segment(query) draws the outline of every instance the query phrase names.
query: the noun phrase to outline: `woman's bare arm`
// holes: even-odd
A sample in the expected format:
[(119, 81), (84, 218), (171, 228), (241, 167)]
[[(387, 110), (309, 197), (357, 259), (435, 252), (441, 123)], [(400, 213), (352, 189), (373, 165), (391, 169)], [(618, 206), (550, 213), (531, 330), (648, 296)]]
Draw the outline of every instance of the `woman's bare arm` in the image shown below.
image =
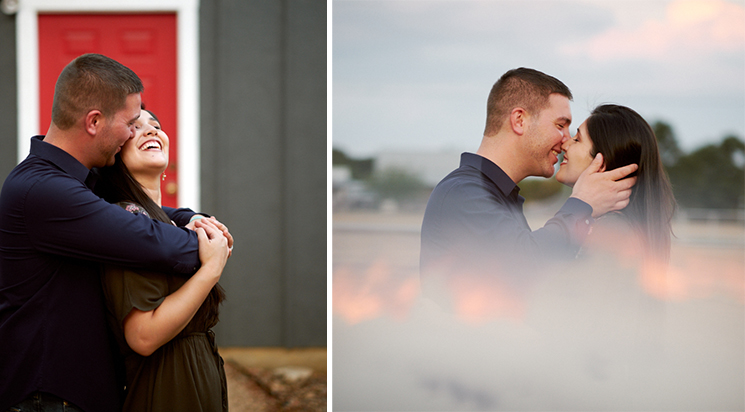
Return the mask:
[(156, 309), (145, 312), (134, 308), (123, 321), (125, 339), (130, 347), (137, 353), (147, 357), (161, 346), (175, 337), (191, 320), (208, 295), (213, 286), (218, 282), (228, 257), (228, 241), (221, 231), (213, 223), (206, 220), (203, 222), (196, 222), (196, 230), (199, 240), (199, 253), (202, 266), (190, 279), (175, 292), (167, 296)]

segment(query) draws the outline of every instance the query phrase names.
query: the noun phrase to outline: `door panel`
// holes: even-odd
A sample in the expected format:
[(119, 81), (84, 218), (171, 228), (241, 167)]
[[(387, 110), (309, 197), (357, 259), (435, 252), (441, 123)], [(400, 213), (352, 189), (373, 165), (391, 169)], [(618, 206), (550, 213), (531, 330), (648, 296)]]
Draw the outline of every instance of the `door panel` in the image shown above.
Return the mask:
[(39, 30), (40, 116), (39, 134), (45, 134), (51, 121), (51, 109), (55, 84), (60, 71), (74, 58), (85, 53), (100, 53), (116, 60), (133, 70), (141, 79), (145, 89), (141, 97), (147, 108), (157, 115), (170, 139), (169, 165), (162, 188), (164, 205), (175, 207), (177, 203), (178, 140), (177, 117), (177, 94), (176, 13), (144, 13), (140, 14), (39, 14), (38, 23)]

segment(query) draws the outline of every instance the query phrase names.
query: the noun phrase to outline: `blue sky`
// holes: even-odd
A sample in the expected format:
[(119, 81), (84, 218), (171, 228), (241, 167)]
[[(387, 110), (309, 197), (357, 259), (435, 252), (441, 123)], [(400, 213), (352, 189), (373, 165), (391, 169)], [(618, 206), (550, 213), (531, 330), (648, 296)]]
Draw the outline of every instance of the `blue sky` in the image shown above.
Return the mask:
[(332, 2), (333, 73), (332, 92), (333, 146), (353, 156), (364, 157), (391, 150), (437, 151), (441, 150), (476, 151), (483, 133), (486, 99), (492, 84), (507, 70), (521, 66), (535, 68), (560, 79), (573, 90), (573, 131), (596, 105), (613, 102), (634, 108), (649, 121), (662, 120), (671, 124), (680, 145), (686, 152), (708, 143), (716, 143), (729, 133), (745, 139), (745, 0), (521, 0), (467, 1), (336, 0)]

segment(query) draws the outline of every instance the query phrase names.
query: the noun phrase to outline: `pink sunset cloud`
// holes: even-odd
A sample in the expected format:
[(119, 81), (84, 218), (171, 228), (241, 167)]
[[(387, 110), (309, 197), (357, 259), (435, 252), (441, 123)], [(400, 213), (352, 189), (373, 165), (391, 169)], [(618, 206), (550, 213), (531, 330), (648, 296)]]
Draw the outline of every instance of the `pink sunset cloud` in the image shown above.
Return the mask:
[(625, 27), (613, 27), (583, 42), (568, 45), (562, 49), (571, 55), (585, 55), (596, 61), (604, 62), (624, 59), (665, 60), (694, 57), (700, 58), (719, 53), (742, 53), (745, 48), (745, 6), (720, 0), (675, 0), (668, 4), (663, 19), (650, 19), (633, 28)]

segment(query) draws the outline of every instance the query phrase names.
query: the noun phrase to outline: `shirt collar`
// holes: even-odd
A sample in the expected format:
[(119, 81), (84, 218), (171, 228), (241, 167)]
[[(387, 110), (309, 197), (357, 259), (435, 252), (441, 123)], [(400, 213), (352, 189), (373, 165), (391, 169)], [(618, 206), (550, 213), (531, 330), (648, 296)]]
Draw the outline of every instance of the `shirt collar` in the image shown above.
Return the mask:
[(486, 158), (476, 154), (466, 152), (461, 154), (461, 166), (469, 166), (478, 170), (491, 180), (505, 196), (516, 196), (517, 198), (520, 189), (502, 169), (490, 160)]
[(85, 184), (89, 174), (90, 170), (68, 153), (58, 147), (43, 141), (44, 136), (36, 135), (31, 140), (30, 154), (46, 160), (52, 163), (62, 170)]

